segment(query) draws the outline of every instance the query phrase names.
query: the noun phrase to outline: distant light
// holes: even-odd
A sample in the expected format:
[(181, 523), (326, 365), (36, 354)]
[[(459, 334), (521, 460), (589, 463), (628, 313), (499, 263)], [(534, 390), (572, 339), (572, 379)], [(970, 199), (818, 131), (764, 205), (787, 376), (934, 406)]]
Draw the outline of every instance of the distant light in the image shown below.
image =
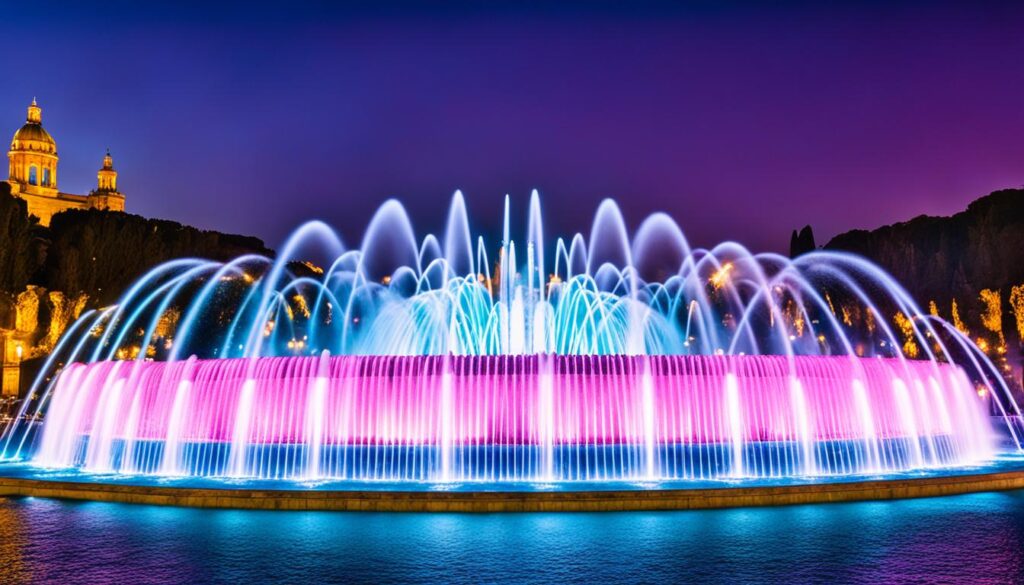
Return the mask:
[(733, 264), (730, 262), (723, 265), (710, 277), (709, 281), (716, 289), (721, 287), (728, 281), (729, 275), (733, 268)]

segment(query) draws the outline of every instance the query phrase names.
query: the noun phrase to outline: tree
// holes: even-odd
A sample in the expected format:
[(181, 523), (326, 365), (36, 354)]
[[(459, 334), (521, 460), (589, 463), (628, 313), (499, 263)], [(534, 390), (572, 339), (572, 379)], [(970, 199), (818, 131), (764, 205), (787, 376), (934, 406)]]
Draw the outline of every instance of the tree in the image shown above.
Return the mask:
[(810, 225), (806, 225), (798, 233), (795, 229), (792, 233), (790, 243), (790, 257), (793, 258), (806, 253), (814, 251), (816, 247), (812, 229)]
[(150, 219), (125, 213), (96, 210), (69, 210), (54, 215), (49, 229), (51, 241), (47, 251), (42, 280), (47, 288), (72, 294), (87, 293), (102, 304), (113, 302), (131, 283), (157, 265), (175, 258), (194, 257), (223, 261), (248, 253), (274, 255), (256, 238), (201, 230), (170, 221)]
[(0, 291), (19, 292), (28, 284), (38, 266), (38, 245), (34, 240), (34, 234), (37, 229), (37, 223), (28, 215), (26, 202), (10, 194), (10, 186), (5, 182), (0, 182)]

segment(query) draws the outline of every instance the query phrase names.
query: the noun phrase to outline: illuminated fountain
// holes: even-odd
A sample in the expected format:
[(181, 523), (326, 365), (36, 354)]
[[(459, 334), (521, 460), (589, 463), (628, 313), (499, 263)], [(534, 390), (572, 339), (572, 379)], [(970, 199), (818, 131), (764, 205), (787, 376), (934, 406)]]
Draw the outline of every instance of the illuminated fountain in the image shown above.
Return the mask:
[[(289, 239), (276, 260), (247, 255), (225, 264), (189, 259), (168, 262), (137, 281), (116, 306), (85, 314), (62, 340), (37, 382), (38, 403), (25, 407), (3, 438), (3, 455), (44, 468), (69, 468), (91, 473), (188, 477), (464, 483), (603, 481), (668, 481), (849, 476), (974, 465), (991, 460), (1001, 447), (990, 412), (1016, 418), (1020, 411), (988, 358), (952, 326), (921, 312), (905, 291), (876, 266), (848, 254), (814, 252), (793, 260), (774, 254), (753, 255), (735, 242), (708, 250), (691, 249), (678, 225), (661, 213), (646, 219), (631, 239), (613, 201), (599, 206), (590, 234), (545, 245), (539, 197), (531, 196), (525, 239), (513, 241), (506, 198), (504, 232), (493, 263), (483, 237), (472, 237), (462, 196), (455, 193), (443, 238), (417, 238), (400, 203), (389, 201), (375, 215), (359, 248), (347, 249), (337, 234), (319, 221), (304, 225)], [(1019, 449), (1013, 424), (1000, 431)], [(70, 364), (46, 382), (58, 363)], [(42, 430), (32, 426), (44, 414)]]

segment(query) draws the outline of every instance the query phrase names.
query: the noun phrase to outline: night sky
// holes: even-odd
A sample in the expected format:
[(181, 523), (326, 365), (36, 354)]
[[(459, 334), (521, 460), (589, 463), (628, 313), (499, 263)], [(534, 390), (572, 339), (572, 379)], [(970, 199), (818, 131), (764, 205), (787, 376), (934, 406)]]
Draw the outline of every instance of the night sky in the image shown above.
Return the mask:
[(871, 228), (923, 214), (951, 214), (992, 189), (1024, 185), (1024, 5), (976, 7), (938, 3), (789, 4), (769, 10), (752, 4), (693, 3), (682, 6), (626, 2), (597, 5), (451, 4), (436, 12), (424, 2), (349, 10), (300, 3), (161, 6), (117, 1), (70, 8), (49, 2), (4, 2), (0, 9), (1, 131), (8, 137), (21, 125), (30, 98), (39, 98), (45, 126), (59, 142), (61, 190), (81, 194), (92, 188), (105, 146), (111, 148), (130, 212), (218, 230), (258, 235), (274, 246), (305, 219), (323, 218), (354, 246), (378, 204), (393, 196), (406, 203), (418, 232), (440, 231), (452, 191), (463, 189), (474, 224), (491, 235), (499, 229), (502, 197), (510, 193), (515, 219), (524, 219), (530, 189), (541, 190), (548, 237), (587, 231), (600, 199), (619, 200), (632, 230), (651, 211), (668, 211), (698, 246), (734, 238), (756, 250), (785, 251), (791, 229), (811, 222), (820, 243), (848, 228)]

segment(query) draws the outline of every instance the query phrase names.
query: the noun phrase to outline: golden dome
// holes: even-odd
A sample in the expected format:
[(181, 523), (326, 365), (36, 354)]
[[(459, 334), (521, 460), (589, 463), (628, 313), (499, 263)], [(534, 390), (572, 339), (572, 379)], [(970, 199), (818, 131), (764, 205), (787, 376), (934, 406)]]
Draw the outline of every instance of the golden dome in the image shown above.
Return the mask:
[(14, 134), (10, 150), (15, 151), (31, 151), (49, 154), (56, 154), (56, 145), (54, 139), (41, 125), (41, 109), (34, 99), (28, 110), (27, 122)]

